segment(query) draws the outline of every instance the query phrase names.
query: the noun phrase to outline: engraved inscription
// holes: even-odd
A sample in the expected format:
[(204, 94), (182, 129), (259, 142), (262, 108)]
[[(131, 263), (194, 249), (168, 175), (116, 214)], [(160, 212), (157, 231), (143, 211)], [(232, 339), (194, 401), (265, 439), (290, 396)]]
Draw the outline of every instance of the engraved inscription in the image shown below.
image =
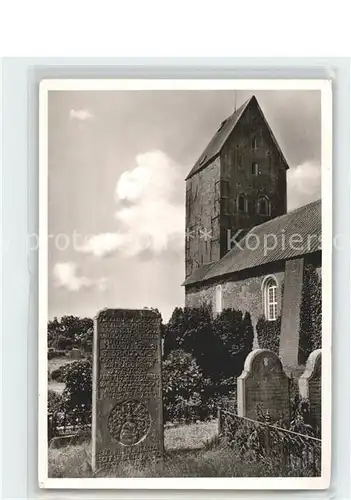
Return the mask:
[(162, 459), (163, 451), (161, 364), (161, 345), (160, 318), (155, 312), (148, 310), (106, 310), (99, 313), (95, 325), (95, 343), (96, 369), (93, 382), (95, 389), (94, 393), (95, 401), (94, 416), (96, 423), (93, 439), (93, 469), (114, 467), (122, 461), (138, 462), (144, 460)]

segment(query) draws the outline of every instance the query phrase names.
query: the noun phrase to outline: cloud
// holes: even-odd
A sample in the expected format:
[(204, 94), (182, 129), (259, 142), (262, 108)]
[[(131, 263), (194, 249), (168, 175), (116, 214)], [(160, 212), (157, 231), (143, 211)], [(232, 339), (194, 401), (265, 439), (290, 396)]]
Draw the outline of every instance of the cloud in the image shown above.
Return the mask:
[(98, 257), (103, 257), (119, 251), (128, 256), (133, 256), (145, 251), (160, 253), (170, 247), (175, 248), (182, 248), (184, 243), (184, 199), (179, 200), (179, 187), (183, 181), (182, 175), (183, 169), (161, 151), (155, 150), (136, 156), (134, 167), (123, 172), (118, 179), (115, 190), (115, 196), (116, 208), (115, 217), (118, 227), (116, 232), (96, 234), (89, 238), (80, 250)]
[(75, 119), (80, 121), (84, 121), (88, 120), (93, 119), (93, 115), (90, 110), (86, 109), (71, 109), (69, 115), (71, 120)]
[[(183, 168), (171, 160), (164, 152), (157, 150), (137, 155), (135, 159), (135, 165), (121, 174), (116, 184), (115, 193), (116, 211), (114, 215), (118, 229), (113, 232), (98, 233), (87, 238), (83, 246), (76, 250), (102, 258), (113, 255), (119, 252), (125, 256), (131, 257), (142, 253), (149, 255), (159, 254), (171, 248), (177, 251), (182, 251), (184, 244), (184, 196), (180, 200), (178, 187), (183, 185)], [(291, 210), (320, 198), (321, 178), (320, 165), (310, 160), (288, 170), (287, 188), (288, 194), (288, 209)]]
[(54, 283), (56, 287), (60, 288), (64, 288), (72, 292), (77, 292), (84, 288), (89, 288), (96, 287), (99, 291), (103, 291), (107, 289), (107, 284), (108, 280), (105, 278), (100, 278), (96, 280), (92, 280), (84, 276), (79, 276), (77, 272), (77, 265), (73, 262), (59, 262), (54, 265), (53, 270)]
[(288, 211), (311, 202), (317, 199), (321, 198), (321, 168), (319, 164), (315, 162), (311, 162), (307, 161), (293, 168), (290, 168), (287, 173), (287, 185)]

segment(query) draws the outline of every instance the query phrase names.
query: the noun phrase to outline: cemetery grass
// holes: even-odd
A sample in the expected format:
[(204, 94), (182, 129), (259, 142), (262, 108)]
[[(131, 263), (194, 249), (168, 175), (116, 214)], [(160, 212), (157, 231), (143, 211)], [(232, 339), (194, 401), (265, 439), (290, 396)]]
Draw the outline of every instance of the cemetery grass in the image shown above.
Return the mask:
[(49, 477), (64, 478), (107, 477), (249, 477), (280, 477), (292, 475), (291, 471), (283, 470), (281, 464), (277, 463), (274, 459), (257, 462), (243, 461), (235, 451), (220, 445), (216, 434), (217, 422), (213, 421), (174, 427), (165, 428), (165, 456), (163, 470), (161, 471), (156, 463), (148, 463), (140, 467), (125, 464), (109, 471), (97, 471), (94, 475), (91, 469), (91, 446), (90, 442), (75, 445), (71, 445), (56, 449), (49, 449), (48, 463)]

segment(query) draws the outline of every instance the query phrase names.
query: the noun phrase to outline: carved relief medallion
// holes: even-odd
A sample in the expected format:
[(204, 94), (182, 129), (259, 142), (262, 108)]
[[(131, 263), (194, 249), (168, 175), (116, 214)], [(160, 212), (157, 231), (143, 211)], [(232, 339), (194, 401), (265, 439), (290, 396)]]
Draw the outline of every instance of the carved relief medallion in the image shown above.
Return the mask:
[(151, 420), (150, 414), (146, 406), (142, 402), (135, 400), (129, 400), (115, 406), (110, 413), (108, 420), (108, 425), (109, 431), (113, 438), (121, 444), (125, 446), (133, 446), (137, 444), (145, 438), (150, 430)]

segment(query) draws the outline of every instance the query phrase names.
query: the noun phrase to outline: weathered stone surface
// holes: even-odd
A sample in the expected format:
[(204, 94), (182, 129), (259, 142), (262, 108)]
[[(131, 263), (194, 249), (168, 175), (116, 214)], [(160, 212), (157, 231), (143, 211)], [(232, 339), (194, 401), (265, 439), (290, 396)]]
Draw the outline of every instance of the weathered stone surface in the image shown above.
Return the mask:
[(268, 411), (274, 422), (282, 417), (289, 417), (289, 400), (290, 380), (283, 370), (282, 365), (277, 355), (271, 351), (264, 349), (255, 349), (246, 358), (243, 372), (237, 380), (237, 387), (238, 415), (256, 420), (257, 418), (257, 407), (260, 407), (264, 412)]
[[(187, 277), (199, 267), (210, 262), (215, 262), (222, 258), (229, 249), (227, 239), (229, 229), (233, 235), (239, 230), (247, 230), (272, 218), (286, 213), (287, 207), (286, 184), (286, 168), (281, 154), (272, 138), (266, 122), (258, 108), (257, 102), (254, 98), (248, 105), (234, 129), (225, 142), (219, 155), (204, 161), (203, 166), (193, 175), (186, 180), (186, 227), (191, 235), (186, 241), (186, 273)], [(271, 215), (260, 215), (257, 210), (257, 200), (262, 196), (268, 196), (271, 206)], [(238, 208), (238, 198), (239, 194), (245, 194), (249, 209), (242, 213)], [(257, 175), (252, 173), (252, 165), (255, 161), (260, 165)], [(208, 230), (211, 234), (211, 238), (204, 238), (199, 230)], [(251, 143), (255, 137), (255, 146)]]
[(322, 353), (322, 349), (317, 349), (310, 354), (307, 361), (305, 370), (298, 381), (300, 396), (304, 399), (308, 399), (310, 403), (310, 407), (311, 415), (318, 427), (321, 428), (321, 375)]
[(254, 329), (255, 343), (257, 344), (256, 324), (258, 320), (264, 313), (264, 308), (262, 286), (267, 275), (274, 275), (278, 284), (278, 292), (277, 296), (278, 302), (278, 315), (281, 311), (281, 292), (284, 276), (284, 264), (279, 262), (275, 262), (265, 267), (267, 268), (259, 275), (257, 269), (252, 271), (252, 275), (245, 274), (233, 278), (227, 277), (214, 283), (206, 284), (199, 286), (188, 287), (185, 299), (185, 306), (192, 308), (199, 307), (205, 303), (211, 305), (213, 311), (215, 308), (215, 291), (218, 284), (222, 284), (222, 305), (223, 309), (230, 308), (244, 312), (248, 311), (250, 313)]
[(304, 266), (304, 258), (299, 258), (286, 261), (285, 267), (284, 286), (284, 290), (282, 304), (282, 316), (281, 331), (279, 351), (279, 356), (282, 361), (283, 365), (286, 370), (290, 370), (299, 365), (300, 322), (300, 318), (302, 299), (303, 276)]
[(100, 312), (95, 321), (94, 339), (93, 398), (92, 447), (93, 451), (92, 464), (93, 470), (117, 466), (122, 461), (158, 461), (163, 457), (162, 389), (161, 382), (161, 351), (160, 318), (155, 312), (148, 310), (107, 309)]
[[(268, 275), (273, 275), (278, 283), (278, 292), (277, 296), (278, 304), (278, 315), (282, 314), (282, 292), (284, 283), (285, 267), (285, 263), (280, 261), (270, 263), (264, 266), (259, 269), (255, 268), (250, 270), (210, 282), (186, 287), (185, 306), (191, 308), (199, 307), (205, 303), (210, 305), (215, 311), (215, 291), (218, 284), (222, 284), (222, 305), (223, 309), (230, 308), (250, 313), (253, 324), (255, 335), (255, 343), (257, 344), (256, 324), (258, 320), (264, 313), (263, 283)], [(309, 263), (315, 266), (317, 272), (320, 276), (321, 270), (320, 255), (312, 259), (305, 259)]]

